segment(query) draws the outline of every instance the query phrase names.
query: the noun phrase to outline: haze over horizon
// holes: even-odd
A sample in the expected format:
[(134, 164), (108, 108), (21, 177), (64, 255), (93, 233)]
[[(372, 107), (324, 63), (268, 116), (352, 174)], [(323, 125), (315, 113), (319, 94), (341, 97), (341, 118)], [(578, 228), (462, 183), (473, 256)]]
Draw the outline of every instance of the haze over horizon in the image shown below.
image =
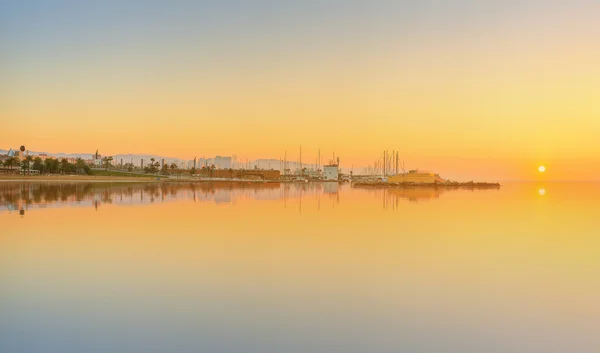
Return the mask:
[[(29, 150), (88, 154), (99, 148), (104, 155), (123, 153), (164, 155), (189, 160), (196, 156), (233, 155), (251, 159), (281, 158), (286, 150), (290, 161), (297, 159), (299, 146), (303, 145), (303, 161), (313, 162), (320, 147), (323, 163), (335, 152), (345, 168), (366, 166), (378, 159), (384, 149), (398, 150), (407, 167), (435, 171), (448, 178), (502, 180), (600, 180), (600, 102), (597, 95), (600, 84), (600, 24), (597, 20), (600, 3), (586, 0), (560, 1), (351, 1), (176, 1), (162, 4), (152, 1), (107, 1), (97, 2), (62, 0), (53, 2), (33, 1), (4, 1), (0, 3), (0, 73), (0, 148), (17, 148), (24, 143)], [(536, 170), (541, 164), (548, 168), (543, 175)]]

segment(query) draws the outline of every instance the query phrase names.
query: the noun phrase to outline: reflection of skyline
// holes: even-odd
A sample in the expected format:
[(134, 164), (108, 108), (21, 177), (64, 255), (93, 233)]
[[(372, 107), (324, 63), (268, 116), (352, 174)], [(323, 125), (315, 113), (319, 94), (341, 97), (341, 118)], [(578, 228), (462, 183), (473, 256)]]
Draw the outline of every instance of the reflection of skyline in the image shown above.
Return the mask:
[[(12, 183), (0, 183), (0, 211), (8, 210), (9, 212), (34, 208), (44, 208), (65, 205), (86, 206), (97, 207), (103, 204), (128, 205), (137, 205), (152, 204), (156, 202), (167, 202), (177, 200), (192, 200), (196, 202), (213, 202), (217, 204), (234, 203), (239, 199), (275, 200), (280, 198), (279, 192), (280, 184), (229, 183), (225, 184), (197, 183), (82, 183), (68, 183), (40, 182)], [(294, 197), (295, 192), (290, 192), (289, 197)]]
[(104, 204), (123, 205), (146, 205), (156, 203), (172, 202), (176, 200), (190, 200), (194, 202), (234, 205), (239, 201), (249, 200), (266, 201), (281, 201), (285, 208), (290, 202), (297, 205), (301, 212), (303, 199), (307, 201), (315, 200), (317, 209), (323, 204), (335, 206), (340, 203), (340, 191), (347, 189), (370, 195), (383, 202), (384, 208), (395, 208), (400, 201), (414, 202), (438, 199), (441, 194), (448, 190), (419, 188), (413, 189), (354, 189), (349, 185), (341, 185), (337, 183), (206, 183), (86, 183), (27, 182), (23, 183), (0, 183), (0, 212), (26, 211), (35, 208), (58, 207), (67, 205), (97, 208)]
[(416, 203), (426, 201), (439, 199), (441, 194), (448, 190), (437, 188), (382, 188), (380, 189), (363, 189), (369, 194), (382, 201), (384, 210), (389, 208), (393, 209), (398, 208), (400, 201), (407, 201), (411, 203)]

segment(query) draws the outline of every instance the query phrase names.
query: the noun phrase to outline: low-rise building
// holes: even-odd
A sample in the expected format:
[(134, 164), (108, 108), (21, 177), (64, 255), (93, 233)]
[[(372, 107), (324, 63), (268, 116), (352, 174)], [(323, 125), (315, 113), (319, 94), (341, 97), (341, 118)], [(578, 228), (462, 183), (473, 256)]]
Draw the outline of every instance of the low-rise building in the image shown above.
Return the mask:
[(323, 171), (324, 169), (324, 178), (325, 180), (336, 181), (339, 179), (339, 165), (335, 164), (331, 164), (329, 165), (325, 165)]
[(437, 174), (423, 171), (412, 170), (407, 173), (400, 174), (388, 177), (387, 180), (391, 183), (409, 183), (426, 184), (443, 183), (446, 181)]
[(280, 170), (268, 170), (254, 169), (250, 170), (236, 169), (215, 169), (211, 170), (203, 169), (197, 169), (195, 174), (196, 176), (216, 178), (231, 179), (259, 180), (278, 180), (280, 177)]
[(94, 155), (92, 155), (92, 165), (96, 167), (102, 167), (102, 156), (98, 153), (98, 149)]

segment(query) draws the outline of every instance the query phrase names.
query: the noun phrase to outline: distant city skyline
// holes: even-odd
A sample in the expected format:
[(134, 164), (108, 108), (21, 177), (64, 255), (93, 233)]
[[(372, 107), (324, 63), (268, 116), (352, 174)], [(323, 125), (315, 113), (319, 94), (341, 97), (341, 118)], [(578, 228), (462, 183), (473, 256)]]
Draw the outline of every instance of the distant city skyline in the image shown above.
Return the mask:
[[(196, 168), (213, 165), (220, 169), (236, 168), (241, 169), (252, 169), (256, 167), (260, 169), (270, 169), (281, 170), (285, 169), (283, 165), (283, 160), (272, 158), (263, 158), (238, 160), (237, 155), (225, 156), (208, 156), (196, 157)], [(115, 155), (110, 155), (113, 159), (111, 165), (119, 165), (121, 162), (126, 163), (133, 163), (135, 167), (140, 167), (142, 160), (147, 164), (152, 157), (159, 161), (164, 159), (167, 164), (175, 163), (178, 167), (189, 169), (193, 167), (194, 159), (185, 159), (159, 155), (151, 154), (142, 154), (120, 153)], [(69, 159), (81, 158), (85, 160), (94, 160), (97, 152), (100, 162), (102, 157), (109, 156), (102, 154), (99, 148), (94, 153), (55, 153), (44, 151), (25, 151), (33, 156), (37, 156), (41, 154), (45, 156), (50, 156), (60, 158), (71, 158)], [(287, 160), (287, 166), (293, 171), (299, 170), (301, 163), (297, 160)], [(316, 163), (302, 163), (302, 166), (310, 170), (318, 169), (318, 164)], [(0, 149), (0, 155), (6, 153), (11, 149)], [(352, 168), (345, 168), (349, 172)]]

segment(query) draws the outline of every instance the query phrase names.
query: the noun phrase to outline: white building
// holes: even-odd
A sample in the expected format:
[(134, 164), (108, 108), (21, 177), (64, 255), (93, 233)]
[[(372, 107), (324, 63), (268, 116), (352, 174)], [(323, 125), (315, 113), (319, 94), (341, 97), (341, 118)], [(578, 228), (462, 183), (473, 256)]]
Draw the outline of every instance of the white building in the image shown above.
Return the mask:
[(101, 167), (102, 165), (102, 156), (98, 153), (98, 149), (95, 154), (92, 157), (92, 164), (97, 167)]
[(339, 166), (334, 164), (330, 165), (328, 165), (324, 166), (324, 174), (325, 180), (333, 180), (337, 181), (339, 178)]

